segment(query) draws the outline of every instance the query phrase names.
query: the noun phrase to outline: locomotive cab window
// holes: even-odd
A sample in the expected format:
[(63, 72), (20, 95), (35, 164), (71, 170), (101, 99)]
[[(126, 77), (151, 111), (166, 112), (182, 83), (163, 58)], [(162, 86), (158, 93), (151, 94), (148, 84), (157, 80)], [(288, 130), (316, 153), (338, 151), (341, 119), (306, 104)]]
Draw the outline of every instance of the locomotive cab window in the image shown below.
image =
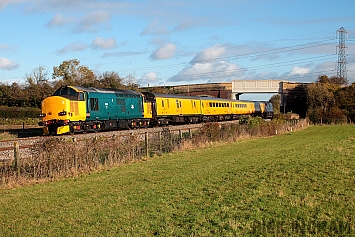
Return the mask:
[(84, 93), (82, 92), (77, 93), (79, 94), (78, 97), (79, 102), (80, 101), (84, 101), (85, 100)]
[(84, 100), (84, 96), (83, 92), (78, 92), (72, 88), (68, 87), (63, 87), (59, 88), (51, 95), (56, 96), (72, 97), (73, 99), (80, 100)]

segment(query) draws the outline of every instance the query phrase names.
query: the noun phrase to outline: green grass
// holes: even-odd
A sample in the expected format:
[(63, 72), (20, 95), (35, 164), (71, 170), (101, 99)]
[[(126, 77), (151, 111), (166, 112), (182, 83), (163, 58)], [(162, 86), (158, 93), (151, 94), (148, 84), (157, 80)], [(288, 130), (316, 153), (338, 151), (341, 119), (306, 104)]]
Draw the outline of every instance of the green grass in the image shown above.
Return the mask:
[(8, 190), (0, 190), (0, 235), (9, 236), (205, 236), (355, 236), (355, 126), (316, 126), (305, 130), (268, 138), (245, 140), (230, 144), (215, 145), (209, 148), (175, 153), (151, 158), (143, 162), (128, 164), (99, 173), (94, 173), (50, 183), (40, 184)]

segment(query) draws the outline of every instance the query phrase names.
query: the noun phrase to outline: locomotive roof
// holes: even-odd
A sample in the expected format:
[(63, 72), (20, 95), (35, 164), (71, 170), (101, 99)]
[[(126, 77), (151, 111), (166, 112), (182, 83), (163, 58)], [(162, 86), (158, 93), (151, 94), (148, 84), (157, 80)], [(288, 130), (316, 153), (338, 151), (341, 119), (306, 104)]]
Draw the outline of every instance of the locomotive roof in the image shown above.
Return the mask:
[(187, 99), (204, 100), (212, 100), (229, 101), (231, 100), (220, 98), (211, 97), (201, 96), (188, 96), (184, 95), (170, 94), (154, 93), (148, 92), (141, 92), (148, 97), (152, 98), (155, 97), (175, 98), (178, 99)]
[(141, 93), (139, 92), (134, 91), (130, 90), (115, 89), (99, 88), (89, 87), (75, 86), (71, 86), (74, 88), (78, 90), (80, 90), (88, 92), (108, 93), (115, 93), (131, 95), (141, 95)]
[(151, 97), (158, 97), (173, 98), (177, 98), (194, 99), (198, 99), (201, 97), (193, 96), (187, 96), (183, 95), (169, 94), (155, 93), (147, 92), (141, 92), (145, 95)]

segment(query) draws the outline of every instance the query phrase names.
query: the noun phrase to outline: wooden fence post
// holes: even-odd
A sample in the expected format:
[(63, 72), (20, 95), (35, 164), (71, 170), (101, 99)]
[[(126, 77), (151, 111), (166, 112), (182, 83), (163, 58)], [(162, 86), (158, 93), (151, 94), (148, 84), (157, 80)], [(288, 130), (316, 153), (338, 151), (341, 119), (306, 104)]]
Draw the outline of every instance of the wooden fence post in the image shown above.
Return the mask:
[[(131, 158), (134, 159), (135, 157), (135, 146), (136, 144), (132, 142), (131, 145), (132, 150), (131, 151), (132, 153)], [(133, 135), (134, 137), (133, 133), (130, 133), (130, 139), (133, 140)]]
[(159, 136), (158, 134), (159, 138), (159, 151), (163, 150), (162, 149), (162, 132), (159, 131)]
[(150, 156), (149, 155), (149, 149), (148, 151), (149, 147), (148, 134), (148, 132), (145, 132), (145, 143), (146, 157)]
[(192, 139), (192, 135), (191, 128), (189, 128), (189, 138)]
[(20, 172), (20, 154), (19, 145), (17, 141), (15, 141), (14, 144), (14, 162), (15, 170), (16, 168), (18, 175)]

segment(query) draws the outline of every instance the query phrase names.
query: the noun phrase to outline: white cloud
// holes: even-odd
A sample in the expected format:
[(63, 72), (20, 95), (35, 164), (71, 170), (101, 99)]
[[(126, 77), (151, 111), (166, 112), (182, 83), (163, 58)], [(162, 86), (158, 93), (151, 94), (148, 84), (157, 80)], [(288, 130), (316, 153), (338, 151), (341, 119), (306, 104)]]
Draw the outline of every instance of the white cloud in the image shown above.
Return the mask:
[(302, 75), (307, 74), (311, 71), (310, 70), (309, 68), (303, 68), (299, 67), (295, 66), (297, 67), (293, 67), (290, 73), (290, 75)]
[(63, 54), (67, 53), (74, 52), (82, 51), (88, 48), (88, 45), (84, 44), (80, 42), (73, 42), (69, 44), (61, 49), (56, 51), (59, 54)]
[(158, 81), (158, 75), (154, 72), (149, 72), (145, 74), (138, 80), (138, 84), (142, 86), (152, 86), (157, 85)]
[(202, 22), (198, 20), (190, 18), (191, 19), (186, 19), (180, 23), (180, 24), (175, 27), (174, 28), (175, 31), (182, 31), (188, 29), (189, 29), (200, 26)]
[(105, 39), (101, 37), (97, 37), (92, 43), (92, 47), (95, 49), (100, 49), (104, 50), (108, 49), (112, 49), (116, 47), (116, 42), (114, 38), (110, 38), (105, 40)]
[(139, 34), (142, 35), (156, 35), (169, 34), (170, 32), (166, 27), (165, 25), (160, 24), (160, 22), (156, 20), (154, 20)]
[(19, 3), (29, 1), (27, 0), (1, 0), (0, 3), (0, 9), (7, 7), (7, 5)]
[(149, 81), (153, 80), (153, 81), (157, 79), (158, 77), (156, 73), (154, 72), (151, 72), (144, 74), (141, 79), (146, 80), (151, 80)]
[(156, 60), (163, 59), (167, 59), (173, 57), (176, 51), (176, 47), (177, 48), (174, 44), (170, 43), (167, 44), (163, 46), (164, 47), (159, 48), (151, 54), (151, 58)]
[(91, 12), (87, 14), (79, 20), (73, 31), (77, 33), (87, 32), (85, 31), (93, 32), (97, 31), (98, 26), (99, 26), (104, 23), (109, 21), (110, 20), (110, 16), (109, 12), (101, 10), (99, 11)]
[(243, 77), (245, 73), (245, 70), (240, 69), (238, 65), (225, 61), (218, 61), (220, 62), (206, 63), (197, 63), (187, 66), (176, 75), (167, 80), (173, 82), (179, 82), (184, 81), (189, 82), (196, 81), (207, 82), (212, 82), (229, 81)]
[(0, 69), (7, 70), (12, 70), (18, 68), (20, 65), (15, 61), (10, 60), (4, 57), (0, 57)]
[(61, 26), (71, 23), (75, 21), (75, 18), (73, 17), (66, 17), (60, 14), (56, 14), (46, 25), (49, 27), (54, 27)]
[(104, 53), (102, 57), (104, 58), (107, 57), (118, 57), (133, 56), (146, 54), (146, 52), (136, 52), (128, 51), (130, 52), (126, 51), (125, 52), (121, 51), (123, 52), (110, 52)]
[(226, 47), (220, 44), (217, 44), (213, 46), (204, 50), (201, 52), (199, 52), (191, 62), (193, 63), (198, 62), (202, 62), (216, 59), (223, 56), (224, 55), (226, 51)]
[(7, 44), (1, 44), (0, 47), (0, 51), (7, 50), (9, 49), (9, 45)]

